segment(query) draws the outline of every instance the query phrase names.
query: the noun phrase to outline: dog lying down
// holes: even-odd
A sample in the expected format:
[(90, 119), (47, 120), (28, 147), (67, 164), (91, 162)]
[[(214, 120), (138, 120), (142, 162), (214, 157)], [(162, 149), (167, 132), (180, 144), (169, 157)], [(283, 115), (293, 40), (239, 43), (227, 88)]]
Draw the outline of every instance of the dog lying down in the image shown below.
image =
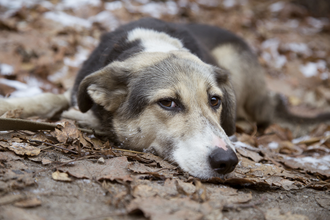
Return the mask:
[(171, 162), (178, 164), (182, 169), (197, 177), (205, 179), (225, 174), (233, 171), (238, 162), (234, 147), (228, 136), (235, 134), (235, 118), (256, 122), (258, 126), (265, 126), (274, 122), (293, 128), (298, 125), (309, 126), (330, 118), (328, 114), (312, 118), (304, 118), (292, 115), (287, 110), (280, 96), (267, 90), (264, 78), (264, 70), (259, 64), (256, 57), (243, 40), (232, 33), (215, 27), (197, 24), (173, 24), (154, 19), (147, 18), (130, 23), (102, 36), (100, 43), (83, 65), (77, 76), (71, 95), (67, 93), (62, 95), (44, 94), (30, 98), (0, 99), (0, 114), (12, 109), (23, 108), (22, 117), (36, 116), (48, 118), (72, 106), (78, 105), (81, 112), (71, 110), (64, 112), (61, 116), (77, 120), (82, 125), (107, 131), (112, 140), (132, 150), (152, 152)]

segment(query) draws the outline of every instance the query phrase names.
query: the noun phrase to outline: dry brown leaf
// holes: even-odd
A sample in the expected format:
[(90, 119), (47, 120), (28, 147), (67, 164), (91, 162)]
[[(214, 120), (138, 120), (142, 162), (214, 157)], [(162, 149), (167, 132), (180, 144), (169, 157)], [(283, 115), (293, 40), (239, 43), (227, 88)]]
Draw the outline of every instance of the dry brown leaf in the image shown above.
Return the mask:
[(236, 151), (243, 156), (251, 159), (256, 162), (258, 162), (262, 160), (264, 158), (262, 157), (257, 153), (244, 148), (236, 148)]
[(330, 204), (329, 193), (324, 194), (326, 195), (321, 195), (315, 196), (315, 199), (320, 206), (330, 211)]
[(74, 166), (66, 167), (62, 167), (58, 169), (64, 172), (68, 172), (72, 176), (79, 178), (84, 178), (100, 180), (105, 179), (112, 180), (132, 181), (132, 178), (130, 177), (130, 173), (127, 169), (129, 164), (126, 157), (119, 157), (105, 160), (105, 164), (94, 163), (87, 161), (78, 161), (74, 162)]
[(1, 140), (0, 144), (1, 146), (6, 148), (10, 150), (15, 152), (16, 154), (21, 155), (32, 156), (36, 156), (40, 154), (40, 149), (36, 147), (32, 146), (31, 145), (27, 143), (23, 143), (11, 142), (10, 144), (6, 142), (2, 142)]
[(7, 195), (0, 197), (0, 205), (5, 205), (9, 204), (22, 200), (26, 198), (26, 195), (20, 194), (11, 194)]
[(41, 162), (43, 165), (47, 165), (52, 163), (53, 161), (50, 160), (45, 158), (42, 158)]
[(58, 172), (60, 171), (56, 171), (52, 173), (52, 177), (54, 180), (66, 182), (71, 182), (72, 180), (70, 177), (69, 178), (67, 173)]
[[(16, 155), (14, 152), (10, 151), (3, 151), (5, 152), (0, 152), (0, 161), (7, 161), (18, 160), (22, 160), (22, 158)], [(1, 142), (0, 144), (1, 146)]]
[(127, 207), (128, 212), (132, 214), (141, 211), (143, 212), (144, 216), (153, 220), (169, 220), (167, 219), (176, 220), (181, 220), (185, 219), (194, 220), (198, 220), (203, 218), (203, 216), (206, 216), (212, 212), (212, 208), (207, 203), (201, 204), (197, 202), (191, 200), (187, 198), (174, 198), (170, 200), (165, 199), (156, 197), (151, 198), (137, 198), (131, 201), (131, 202)]
[(251, 201), (252, 199), (253, 198), (251, 193), (247, 193), (239, 192), (237, 190), (230, 187), (221, 188), (209, 187), (207, 189), (210, 201), (218, 201), (222, 203), (223, 204), (232, 204), (245, 203)]
[(75, 124), (70, 121), (65, 121), (60, 124), (61, 126), (61, 128), (59, 129), (55, 129), (55, 135), (58, 141), (62, 143), (66, 143), (68, 142), (70, 143), (79, 138), (81, 133), (77, 128)]
[(276, 208), (272, 208), (272, 209), (267, 210), (265, 217), (266, 217), (266, 220), (309, 220), (309, 218), (303, 215), (293, 214), (290, 213), (290, 212), (283, 214), (282, 215), (280, 209)]
[(291, 168), (295, 169), (299, 169), (310, 172), (310, 173), (314, 173), (323, 175), (329, 178), (330, 176), (330, 163), (327, 158), (330, 156), (325, 156), (320, 158), (312, 157), (304, 157), (296, 158), (288, 157), (284, 157), (281, 160), (285, 165)]
[(160, 167), (168, 169), (176, 169), (177, 167), (171, 164), (167, 161), (160, 157), (156, 156), (155, 155), (150, 153), (148, 153), (139, 155), (141, 157), (145, 159), (152, 160), (153, 160), (160, 165)]
[(0, 218), (3, 219), (14, 220), (12, 219), (27, 220), (45, 220), (45, 219), (40, 217), (25, 210), (24, 209), (11, 206), (2, 206), (4, 207), (0, 207)]
[(34, 207), (39, 206), (41, 205), (41, 201), (39, 199), (35, 198), (30, 198), (28, 199), (24, 199), (26, 200), (19, 201), (13, 204), (15, 205), (15, 206), (23, 208), (30, 208)]
[(129, 169), (135, 173), (144, 174), (148, 174), (153, 176), (157, 178), (169, 178), (173, 176), (173, 171), (171, 171), (167, 169), (151, 167), (149, 167), (143, 164), (136, 162), (134, 162), (128, 166)]

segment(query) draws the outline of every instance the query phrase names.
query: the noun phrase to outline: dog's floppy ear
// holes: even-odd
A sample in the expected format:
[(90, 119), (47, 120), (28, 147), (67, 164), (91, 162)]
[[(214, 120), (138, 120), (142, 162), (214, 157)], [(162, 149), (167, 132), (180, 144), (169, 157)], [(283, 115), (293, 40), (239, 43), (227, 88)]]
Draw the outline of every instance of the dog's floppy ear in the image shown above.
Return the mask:
[(231, 86), (230, 78), (230, 74), (227, 70), (220, 68), (215, 68), (215, 73), (217, 82), (219, 87), (222, 90), (223, 94), (222, 105), (221, 120), (221, 126), (224, 130), (229, 137), (235, 133), (236, 111), (236, 100), (232, 85)]
[(95, 103), (104, 107), (104, 109), (111, 112), (118, 108), (127, 95), (128, 91), (127, 90), (128, 77), (129, 71), (126, 69), (113, 64), (107, 66), (100, 70), (95, 72), (88, 76), (80, 83), (77, 95), (77, 99), (79, 108), (81, 112), (86, 112), (91, 109), (94, 103)]

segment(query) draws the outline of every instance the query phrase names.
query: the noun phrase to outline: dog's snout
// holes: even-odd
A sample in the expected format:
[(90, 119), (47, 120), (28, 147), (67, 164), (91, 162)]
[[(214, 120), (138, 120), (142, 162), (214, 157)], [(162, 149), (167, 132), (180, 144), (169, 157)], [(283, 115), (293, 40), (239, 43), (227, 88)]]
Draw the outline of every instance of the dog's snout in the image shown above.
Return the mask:
[(214, 169), (217, 173), (221, 174), (224, 174), (232, 172), (235, 168), (238, 162), (238, 158), (235, 153), (228, 145), (227, 150), (225, 150), (222, 148), (218, 148), (213, 151), (209, 156), (209, 162), (213, 170)]

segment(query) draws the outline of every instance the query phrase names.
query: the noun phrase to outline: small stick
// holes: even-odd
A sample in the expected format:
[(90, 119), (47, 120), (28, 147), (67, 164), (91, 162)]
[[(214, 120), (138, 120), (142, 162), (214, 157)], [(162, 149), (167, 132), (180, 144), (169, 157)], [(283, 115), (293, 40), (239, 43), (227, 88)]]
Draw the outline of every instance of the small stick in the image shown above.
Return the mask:
[(265, 198), (266, 197), (263, 197), (258, 201), (247, 204), (240, 204), (228, 205), (224, 205), (224, 207), (222, 208), (227, 209), (231, 209), (246, 208), (254, 208), (258, 205), (262, 204), (264, 202)]
[(28, 141), (33, 142), (37, 142), (45, 144), (53, 147), (58, 148), (63, 150), (68, 151), (75, 154), (79, 154), (77, 152), (72, 150), (60, 147), (46, 142), (38, 140), (31, 140), (31, 139)]

